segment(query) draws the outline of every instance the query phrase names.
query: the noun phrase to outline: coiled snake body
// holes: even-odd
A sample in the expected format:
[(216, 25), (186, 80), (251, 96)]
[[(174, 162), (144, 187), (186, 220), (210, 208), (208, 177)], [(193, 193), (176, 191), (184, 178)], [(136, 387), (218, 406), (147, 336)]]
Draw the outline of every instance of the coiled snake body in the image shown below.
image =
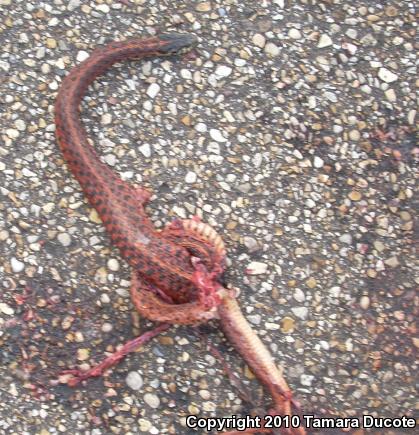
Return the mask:
[(73, 69), (62, 82), (57, 98), (55, 108), (56, 136), (67, 164), (78, 181), (90, 203), (97, 211), (113, 243), (119, 250), (122, 257), (133, 267), (131, 294), (133, 302), (139, 312), (149, 319), (163, 322), (188, 324), (218, 317), (226, 334), (273, 397), (276, 411), (287, 415), (291, 414), (291, 402), (289, 389), (266, 348), (250, 327), (241, 312), (234, 296), (220, 285), (218, 279), (224, 268), (225, 251), (223, 241), (210, 226), (194, 219), (176, 221), (161, 231), (157, 231), (145, 214), (144, 205), (150, 196), (146, 190), (134, 187), (120, 179), (106, 164), (102, 163), (94, 148), (90, 145), (79, 117), (80, 102), (89, 85), (114, 63), (126, 59), (168, 55), (185, 51), (196, 45), (196, 38), (192, 35), (169, 33), (154, 37), (111, 43), (94, 51), (91, 56)]

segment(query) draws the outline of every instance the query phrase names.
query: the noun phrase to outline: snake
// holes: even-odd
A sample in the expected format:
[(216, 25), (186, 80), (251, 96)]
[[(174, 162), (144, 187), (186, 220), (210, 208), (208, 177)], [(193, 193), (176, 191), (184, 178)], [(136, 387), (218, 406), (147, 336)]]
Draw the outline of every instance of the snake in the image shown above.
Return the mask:
[[(177, 55), (187, 52), (197, 45), (197, 37), (190, 34), (171, 32), (145, 38), (137, 38), (111, 42), (94, 50), (89, 57), (71, 69), (60, 85), (55, 104), (55, 129), (57, 141), (68, 167), (79, 183), (87, 200), (97, 212), (113, 245), (119, 250), (121, 256), (132, 268), (130, 293), (133, 304), (139, 313), (150, 320), (175, 324), (194, 324), (212, 319), (218, 319), (225, 334), (272, 396), (276, 411), (283, 415), (292, 415), (291, 391), (269, 352), (242, 313), (234, 292), (221, 284), (221, 277), (225, 269), (226, 249), (221, 237), (212, 227), (196, 218), (176, 220), (160, 230), (155, 228), (145, 211), (145, 206), (152, 194), (141, 186), (136, 186), (123, 180), (106, 164), (102, 162), (95, 148), (90, 141), (80, 118), (80, 104), (90, 84), (115, 63), (125, 60)], [(292, 433), (304, 434), (304, 429), (294, 429)]]

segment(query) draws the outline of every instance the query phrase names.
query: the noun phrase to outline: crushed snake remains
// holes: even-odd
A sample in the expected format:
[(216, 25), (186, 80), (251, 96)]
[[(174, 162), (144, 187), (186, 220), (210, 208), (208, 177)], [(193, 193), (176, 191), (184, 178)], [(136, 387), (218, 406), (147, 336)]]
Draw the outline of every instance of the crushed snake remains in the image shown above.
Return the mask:
[[(89, 57), (71, 70), (62, 82), (55, 104), (56, 136), (67, 165), (80, 184), (87, 199), (100, 216), (112, 243), (132, 268), (131, 297), (135, 307), (144, 318), (163, 323), (159, 327), (131, 342), (118, 353), (87, 372), (71, 370), (68, 385), (73, 386), (92, 376), (98, 376), (148, 339), (166, 329), (172, 324), (195, 324), (218, 318), (225, 334), (272, 397), (274, 405), (272, 413), (276, 415), (291, 416), (296, 403), (287, 384), (269, 352), (245, 319), (237, 302), (234, 291), (225, 288), (219, 281), (225, 266), (226, 251), (221, 237), (208, 225), (195, 218), (175, 221), (162, 230), (157, 230), (145, 214), (144, 206), (151, 194), (146, 190), (129, 184), (121, 179), (100, 159), (95, 149), (89, 142), (79, 114), (81, 100), (90, 84), (115, 63), (123, 60), (165, 56), (186, 52), (197, 44), (196, 36), (179, 33), (165, 33), (157, 36), (110, 43), (93, 51)], [(305, 430), (301, 428), (284, 429), (281, 433), (304, 434)], [(270, 429), (257, 430), (227, 433), (268, 433)]]

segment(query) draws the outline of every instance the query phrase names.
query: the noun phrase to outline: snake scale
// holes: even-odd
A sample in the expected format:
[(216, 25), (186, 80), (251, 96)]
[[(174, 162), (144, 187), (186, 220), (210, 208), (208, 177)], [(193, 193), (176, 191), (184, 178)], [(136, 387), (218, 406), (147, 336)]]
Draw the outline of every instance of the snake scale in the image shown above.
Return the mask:
[[(218, 280), (225, 267), (225, 249), (221, 237), (208, 225), (196, 219), (177, 220), (160, 231), (155, 229), (145, 213), (144, 206), (150, 195), (147, 191), (123, 181), (105, 164), (101, 161), (95, 149), (89, 142), (85, 130), (80, 121), (80, 103), (89, 85), (114, 63), (124, 60), (169, 55), (183, 53), (196, 45), (197, 39), (192, 35), (177, 33), (167, 33), (152, 37), (113, 42), (95, 50), (88, 58), (72, 69), (64, 79), (58, 93), (55, 106), (56, 136), (64, 157), (71, 171), (80, 184), (90, 204), (97, 210), (113, 245), (119, 249), (121, 255), (132, 267), (131, 297), (136, 309), (146, 318), (157, 321), (180, 324), (191, 324), (218, 317), (226, 335), (270, 393), (274, 401), (275, 411), (283, 415), (291, 415), (291, 392), (268, 351), (244, 317), (232, 292), (224, 288)], [(304, 434), (304, 429), (292, 429), (293, 433)]]

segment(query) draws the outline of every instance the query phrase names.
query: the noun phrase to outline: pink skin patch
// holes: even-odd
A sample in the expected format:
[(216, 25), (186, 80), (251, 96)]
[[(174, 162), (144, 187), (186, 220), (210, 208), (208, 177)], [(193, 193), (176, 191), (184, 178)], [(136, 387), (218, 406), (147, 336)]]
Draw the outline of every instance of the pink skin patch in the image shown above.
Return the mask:
[(214, 280), (220, 272), (217, 267), (213, 272), (209, 273), (205, 266), (202, 264), (200, 259), (196, 257), (192, 257), (191, 260), (192, 264), (195, 269), (192, 279), (194, 283), (199, 290), (199, 296), (198, 296), (200, 303), (206, 311), (207, 310), (213, 308), (220, 304), (221, 299), (217, 292), (220, 289), (221, 285)]

